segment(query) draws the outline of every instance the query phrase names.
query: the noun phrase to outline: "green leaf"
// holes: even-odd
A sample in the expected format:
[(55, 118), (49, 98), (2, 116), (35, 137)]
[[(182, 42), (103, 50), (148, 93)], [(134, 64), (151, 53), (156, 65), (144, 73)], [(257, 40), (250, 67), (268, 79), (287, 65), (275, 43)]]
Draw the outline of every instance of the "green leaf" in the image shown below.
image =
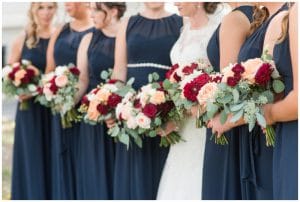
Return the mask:
[(149, 73), (148, 78), (149, 83), (152, 83), (153, 81), (153, 77), (151, 73), (150, 75)]
[(134, 83), (135, 79), (136, 78), (131, 77), (127, 82), (126, 84), (130, 86)]
[(160, 88), (160, 84), (158, 83), (153, 83), (152, 86), (152, 88), (156, 89)]
[(230, 111), (235, 112), (240, 110), (240, 108), (241, 110), (244, 105), (244, 103), (240, 103), (240, 104), (230, 106)]
[(256, 113), (256, 117), (258, 122), (262, 127), (266, 128), (266, 121), (263, 115), (259, 113)]
[(119, 137), (119, 141), (126, 145), (127, 145), (127, 149), (129, 145), (129, 136), (123, 133), (123, 135), (122, 133)]
[(100, 75), (100, 77), (104, 80), (108, 79), (109, 75), (109, 73), (105, 70), (103, 70)]
[(218, 111), (218, 106), (212, 103), (208, 103), (207, 108), (207, 115), (209, 119), (210, 117), (210, 119), (214, 117), (215, 113)]
[(167, 79), (163, 81), (163, 85), (164, 89), (168, 90), (169, 89), (171, 88), (172, 84), (168, 79)]
[(142, 148), (142, 140), (140, 136), (137, 136), (134, 140), (134, 141), (139, 148)]
[(285, 89), (284, 83), (280, 80), (274, 80), (272, 84), (272, 86), (274, 90), (276, 93), (280, 93), (283, 92), (284, 88)]
[(117, 137), (120, 131), (120, 128), (117, 126), (116, 126), (112, 128), (111, 135), (113, 137)]
[(160, 126), (162, 123), (161, 119), (158, 117), (156, 117), (154, 122), (156, 126)]
[(220, 120), (221, 124), (224, 124), (226, 121), (228, 116), (227, 115), (225, 111), (226, 110), (223, 110), (220, 115)]
[(274, 97), (273, 93), (269, 90), (262, 92), (261, 95), (266, 97), (268, 101), (268, 103), (273, 103), (274, 101)]
[(253, 129), (255, 125), (255, 122), (250, 121), (252, 122), (248, 123), (249, 125), (248, 124), (249, 130), (250, 133)]
[(157, 134), (156, 131), (151, 131), (147, 134), (151, 137), (156, 137)]
[(227, 95), (222, 98), (217, 98), (217, 102), (224, 104), (226, 104), (230, 102), (233, 98), (233, 96), (229, 94)]
[(234, 103), (237, 103), (239, 100), (239, 93), (236, 89), (232, 89), (234, 90), (232, 91)]
[(159, 80), (159, 76), (158, 73), (154, 72), (155, 73), (152, 73), (153, 80), (155, 81)]
[(234, 123), (235, 122), (239, 120), (243, 115), (243, 109), (241, 110), (234, 114), (235, 115), (231, 118), (230, 122)]

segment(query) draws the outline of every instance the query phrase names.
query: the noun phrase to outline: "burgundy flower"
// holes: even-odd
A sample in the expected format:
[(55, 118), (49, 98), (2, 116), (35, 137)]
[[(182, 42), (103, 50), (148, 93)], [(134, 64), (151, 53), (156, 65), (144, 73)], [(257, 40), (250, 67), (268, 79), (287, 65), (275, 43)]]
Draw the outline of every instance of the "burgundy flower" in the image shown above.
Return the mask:
[(173, 102), (174, 101), (168, 101), (166, 102), (161, 104), (157, 106), (158, 111), (160, 112), (160, 116), (164, 117), (165, 116), (172, 110), (175, 106)]
[(212, 78), (212, 82), (219, 83), (222, 81), (222, 76), (216, 76), (213, 80)]
[(36, 91), (37, 91), (38, 94), (41, 95), (43, 94), (43, 88), (39, 86), (38, 86)]
[(108, 114), (109, 111), (107, 106), (100, 104), (98, 104), (97, 109), (100, 114), (104, 115)]
[(33, 79), (35, 75), (35, 73), (33, 69), (27, 69), (26, 71), (28, 76), (31, 81), (32, 77)]
[(178, 82), (182, 81), (181, 80), (181, 77), (177, 75), (177, 73), (174, 74), (174, 79)]
[(81, 104), (84, 105), (89, 105), (89, 101), (86, 95), (82, 97)]
[(266, 63), (262, 64), (262, 65), (257, 72), (255, 76), (255, 82), (259, 85), (265, 86), (270, 80), (271, 78), (271, 76), (273, 69), (272, 69), (270, 64), (269, 63)]
[(236, 74), (235, 72), (234, 77), (238, 83), (241, 79), (241, 74), (237, 73)]
[(141, 106), (140, 99), (135, 99), (134, 102), (134, 108), (140, 108)]
[(28, 84), (30, 82), (30, 78), (28, 74), (26, 73), (22, 79), (21, 78), (21, 83), (24, 84)]
[(79, 68), (73, 67), (69, 69), (72, 74), (78, 76), (79, 76), (80, 72), (80, 70), (78, 69)]
[(110, 79), (108, 82), (108, 84), (114, 84), (118, 82), (118, 80), (114, 79)]
[(227, 85), (233, 87), (237, 85), (238, 81), (235, 77), (228, 77), (227, 80)]
[(56, 83), (52, 83), (49, 89), (54, 93), (52, 94), (56, 94), (57, 90), (58, 92), (58, 87), (54, 84)]
[(15, 76), (15, 74), (19, 69), (20, 71), (20, 67), (17, 67), (13, 68), (12, 72), (9, 73), (8, 76), (11, 80), (14, 80)]
[(167, 71), (166, 75), (164, 76), (168, 79), (170, 79), (171, 76), (175, 70), (179, 68), (179, 65), (177, 64), (173, 64), (175, 65), (171, 66), (171, 69)]
[(206, 73), (204, 73), (194, 79), (194, 81), (200, 84), (201, 86), (201, 87), (207, 83), (211, 80), (210, 76)]
[(245, 72), (245, 68), (240, 64), (236, 64), (232, 69), (233, 72), (237, 74), (243, 74), (241, 73)]
[(122, 97), (114, 93), (110, 95), (108, 99), (108, 105), (112, 108), (114, 108), (122, 101)]
[(157, 112), (157, 108), (156, 105), (155, 105), (151, 103), (147, 104), (146, 104), (142, 111), (146, 116), (150, 118), (154, 118), (155, 117)]
[(193, 63), (192, 62), (191, 67), (194, 69), (198, 68), (198, 64), (197, 63)]
[(94, 94), (98, 94), (97, 93), (99, 90), (99, 88), (94, 88), (96, 89), (93, 89), (92, 93)]
[(189, 75), (193, 73), (194, 71), (198, 66), (197, 64), (193, 63), (192, 62), (191, 66), (185, 66), (182, 71), (185, 75)]

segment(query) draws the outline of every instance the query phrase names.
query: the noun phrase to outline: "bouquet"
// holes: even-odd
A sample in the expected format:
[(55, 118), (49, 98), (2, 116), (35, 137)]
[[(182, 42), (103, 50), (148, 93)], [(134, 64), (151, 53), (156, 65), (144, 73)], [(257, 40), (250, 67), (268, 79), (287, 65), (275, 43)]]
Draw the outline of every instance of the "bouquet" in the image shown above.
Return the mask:
[[(22, 60), (21, 63), (18, 62), (11, 65), (7, 65), (3, 68), (2, 73), (3, 71), (3, 92), (9, 96), (31, 95), (35, 97), (38, 86), (38, 84), (40, 77), (40, 72), (36, 67), (32, 65), (30, 61), (24, 60)], [(28, 101), (22, 101), (20, 104), (20, 110), (24, 110), (28, 109)]]
[(130, 91), (134, 91), (131, 86), (135, 79), (130, 79), (124, 86), (124, 83), (120, 81), (111, 79), (108, 78), (111, 73), (111, 70), (108, 71), (110, 72), (104, 71), (101, 74), (102, 79), (106, 80), (105, 84), (102, 83), (95, 88), (90, 91), (87, 95), (83, 96), (79, 110), (83, 115), (84, 121), (90, 124), (94, 125), (103, 121), (110, 118), (115, 118), (115, 110), (118, 104), (121, 103), (123, 97)]
[[(128, 93), (122, 101), (117, 107), (116, 112), (117, 117), (120, 122), (122, 122), (123, 127), (120, 131), (117, 126), (111, 130), (114, 136), (118, 135), (123, 136), (127, 134), (127, 147), (129, 143), (129, 136), (133, 137), (136, 144), (140, 147), (142, 147), (142, 141), (141, 136), (156, 137), (161, 130), (162, 132), (161, 127), (169, 121), (179, 122), (180, 118), (180, 115), (176, 109), (172, 100), (168, 92), (164, 90), (161, 82), (156, 82), (159, 78), (158, 73), (154, 73), (149, 75), (149, 81), (150, 83), (142, 87), (138, 93)], [(161, 146), (167, 147), (171, 144), (175, 144), (181, 140), (180, 135), (175, 131), (174, 131), (167, 135), (161, 135), (160, 147)]]
[(79, 69), (72, 64), (67, 65), (69, 66), (60, 66), (56, 67), (55, 71), (47, 74), (43, 75), (41, 82), (41, 90), (39, 90), (39, 94), (35, 100), (39, 102), (43, 105), (51, 108), (53, 114), (60, 113), (62, 126), (63, 128), (67, 128), (72, 127), (71, 122), (76, 121), (74, 122), (80, 121), (79, 115), (75, 109), (74, 97), (78, 89), (76, 86), (78, 82), (80, 72)]
[(262, 127), (266, 128), (266, 146), (274, 146), (275, 142), (275, 132), (272, 126), (267, 126), (261, 107), (265, 104), (274, 102), (274, 94), (283, 92), (284, 88), (284, 85), (277, 70), (271, 57), (268, 53), (268, 50), (264, 50), (263, 54), (261, 58), (250, 59), (240, 64), (231, 64), (222, 71), (223, 75), (222, 82), (218, 84), (218, 88), (215, 94), (214, 102), (209, 102), (207, 105), (210, 112), (210, 118), (212, 118), (216, 112), (220, 111), (220, 122), (225, 123), (228, 117), (228, 114), (232, 114), (231, 122), (235, 122), (240, 119), (243, 118), (249, 127), (249, 131), (251, 132), (257, 121)]

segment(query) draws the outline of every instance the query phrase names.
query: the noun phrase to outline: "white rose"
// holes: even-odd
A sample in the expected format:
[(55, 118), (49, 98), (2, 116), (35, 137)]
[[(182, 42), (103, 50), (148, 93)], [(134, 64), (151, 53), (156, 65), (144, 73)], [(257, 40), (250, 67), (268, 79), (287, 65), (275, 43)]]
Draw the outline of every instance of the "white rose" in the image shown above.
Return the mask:
[(136, 118), (137, 125), (142, 128), (146, 129), (150, 129), (151, 119), (146, 116), (142, 113), (139, 113)]

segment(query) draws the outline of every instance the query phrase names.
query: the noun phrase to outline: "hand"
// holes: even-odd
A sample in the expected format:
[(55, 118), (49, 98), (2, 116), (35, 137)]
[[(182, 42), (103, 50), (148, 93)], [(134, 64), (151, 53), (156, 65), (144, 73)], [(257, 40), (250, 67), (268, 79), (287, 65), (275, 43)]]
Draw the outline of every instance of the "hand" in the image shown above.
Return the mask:
[(108, 128), (110, 128), (114, 127), (116, 123), (116, 119), (112, 118), (108, 118), (110, 119), (106, 119), (105, 121)]
[(34, 96), (30, 95), (22, 94), (24, 95), (19, 95), (18, 99), (19, 99), (20, 102), (26, 101), (27, 100), (33, 97)]
[(192, 117), (197, 118), (199, 109), (199, 105), (194, 105), (196, 106), (192, 106), (190, 110), (190, 115), (191, 113)]
[(266, 125), (273, 125), (275, 122), (274, 118), (273, 120), (272, 111), (272, 104), (267, 104), (262, 107), (262, 108), (265, 120), (266, 120)]
[(214, 118), (209, 121), (207, 125), (207, 128), (212, 128), (212, 132), (213, 134), (217, 133), (216, 134), (219, 139), (226, 131), (228, 131), (234, 127), (235, 127), (235, 124), (231, 122), (230, 121), (231, 117), (232, 119), (232, 115), (230, 114), (227, 119), (225, 123), (223, 125), (220, 121), (220, 114), (217, 114)]
[(160, 128), (157, 130), (157, 134), (161, 136), (166, 136), (172, 132), (174, 131), (178, 131), (179, 129), (179, 128), (175, 122), (173, 121), (169, 121), (168, 123), (167, 121), (165, 128), (163, 129), (164, 128)]

